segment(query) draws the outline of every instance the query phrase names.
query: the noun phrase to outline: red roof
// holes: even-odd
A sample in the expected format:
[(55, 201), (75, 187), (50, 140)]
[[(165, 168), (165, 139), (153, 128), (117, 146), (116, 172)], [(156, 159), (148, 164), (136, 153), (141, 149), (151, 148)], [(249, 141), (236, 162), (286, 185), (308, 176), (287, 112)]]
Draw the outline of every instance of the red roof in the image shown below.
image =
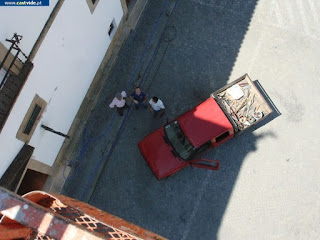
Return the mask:
[(206, 99), (207, 100), (179, 117), (178, 116), (178, 121), (183, 131), (191, 143), (197, 148), (208, 141), (213, 139), (217, 137), (223, 133), (233, 128), (231, 124), (219, 106), (213, 98)]

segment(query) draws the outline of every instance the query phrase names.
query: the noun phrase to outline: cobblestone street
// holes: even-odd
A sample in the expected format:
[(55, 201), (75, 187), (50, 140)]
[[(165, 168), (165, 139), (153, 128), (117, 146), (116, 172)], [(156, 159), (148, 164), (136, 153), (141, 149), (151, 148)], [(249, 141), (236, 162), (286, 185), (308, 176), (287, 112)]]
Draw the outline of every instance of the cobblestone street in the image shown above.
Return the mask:
[[(313, 0), (279, 1), (259, 0), (236, 1), (204, 0), (149, 1), (135, 31), (131, 32), (120, 52), (117, 61), (95, 108), (88, 121), (70, 161), (72, 170), (64, 186), (62, 194), (88, 202), (92, 205), (172, 240), (217, 239), (291, 239), (317, 239), (320, 234), (320, 177), (317, 170), (320, 169), (319, 129), (317, 124), (320, 114), (313, 105), (319, 103), (319, 83), (320, 69), (318, 65), (320, 54), (320, 2)], [(273, 115), (256, 129), (251, 129), (206, 154), (204, 158), (219, 160), (222, 166), (218, 172), (195, 168), (186, 168), (161, 182), (155, 178), (139, 151), (137, 144), (144, 136), (205, 100), (216, 90), (247, 72), (252, 80), (258, 80), (275, 106)], [(164, 118), (153, 118), (149, 111), (141, 108), (137, 112), (132, 105), (121, 118), (115, 110), (108, 107), (116, 92), (124, 90), (130, 93), (137, 84), (151, 97), (157, 95), (167, 108)]]

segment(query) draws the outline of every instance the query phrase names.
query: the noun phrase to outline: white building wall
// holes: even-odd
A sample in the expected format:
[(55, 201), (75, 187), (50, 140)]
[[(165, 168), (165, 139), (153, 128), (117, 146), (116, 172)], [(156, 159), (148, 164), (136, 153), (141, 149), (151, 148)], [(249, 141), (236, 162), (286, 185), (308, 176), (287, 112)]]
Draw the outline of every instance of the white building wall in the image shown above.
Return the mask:
[[(33, 61), (34, 67), (14, 107), (0, 136), (1, 157), (0, 176), (3, 174), (21, 148), (24, 143), (15, 138), (18, 129), (35, 94), (37, 94), (48, 103), (47, 107), (33, 136), (29, 144), (35, 148), (32, 158), (52, 166), (65, 138), (39, 128), (42, 123), (60, 132), (67, 133), (86, 94), (109, 45), (111, 41), (108, 35), (109, 26), (114, 18), (118, 26), (123, 14), (121, 4), (119, 0), (99, 1), (95, 10), (92, 15), (85, 0), (66, 0), (62, 6)], [(26, 16), (20, 18), (26, 18)]]
[(6, 38), (10, 40), (15, 32), (19, 35), (24, 37), (19, 45), (23, 52), (28, 55), (32, 49), (38, 37), (50, 15), (53, 9), (57, 2), (57, 0), (50, 0), (50, 6), (44, 7), (14, 7), (0, 6), (0, 40), (8, 49), (11, 44), (5, 41)]

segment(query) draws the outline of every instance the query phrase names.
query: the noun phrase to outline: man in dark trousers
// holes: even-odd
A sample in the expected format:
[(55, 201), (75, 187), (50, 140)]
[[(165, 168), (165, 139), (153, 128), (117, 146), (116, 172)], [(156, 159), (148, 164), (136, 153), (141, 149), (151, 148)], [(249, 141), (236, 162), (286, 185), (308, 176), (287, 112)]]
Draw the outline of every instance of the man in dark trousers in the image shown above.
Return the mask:
[(117, 93), (115, 96), (115, 97), (112, 102), (111, 102), (109, 106), (110, 108), (114, 108), (116, 106), (118, 112), (120, 116), (123, 116), (123, 112), (126, 107), (126, 96), (127, 96), (125, 91), (120, 92), (122, 93)]
[(154, 96), (154, 98), (153, 96), (151, 100), (150, 98), (149, 104), (149, 108), (152, 113), (153, 113), (153, 117), (155, 117), (159, 114), (160, 118), (161, 117), (163, 116), (165, 107), (163, 103), (158, 97)]
[(141, 88), (139, 87), (135, 87), (135, 91), (133, 92), (132, 93), (130, 99), (134, 101), (135, 105), (136, 110), (137, 109), (142, 105), (145, 107), (143, 108), (147, 108), (147, 102), (146, 104), (147, 97), (146, 93), (145, 93), (139, 89)]

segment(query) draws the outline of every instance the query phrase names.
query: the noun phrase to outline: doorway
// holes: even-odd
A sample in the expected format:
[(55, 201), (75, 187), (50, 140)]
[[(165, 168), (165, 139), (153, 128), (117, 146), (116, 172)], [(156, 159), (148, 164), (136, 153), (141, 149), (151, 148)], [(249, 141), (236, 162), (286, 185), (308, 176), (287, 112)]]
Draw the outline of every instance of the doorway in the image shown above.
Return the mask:
[(38, 190), (42, 190), (43, 187), (47, 179), (48, 175), (31, 169), (27, 169), (19, 188), (17, 192), (20, 195), (22, 195), (31, 191)]

